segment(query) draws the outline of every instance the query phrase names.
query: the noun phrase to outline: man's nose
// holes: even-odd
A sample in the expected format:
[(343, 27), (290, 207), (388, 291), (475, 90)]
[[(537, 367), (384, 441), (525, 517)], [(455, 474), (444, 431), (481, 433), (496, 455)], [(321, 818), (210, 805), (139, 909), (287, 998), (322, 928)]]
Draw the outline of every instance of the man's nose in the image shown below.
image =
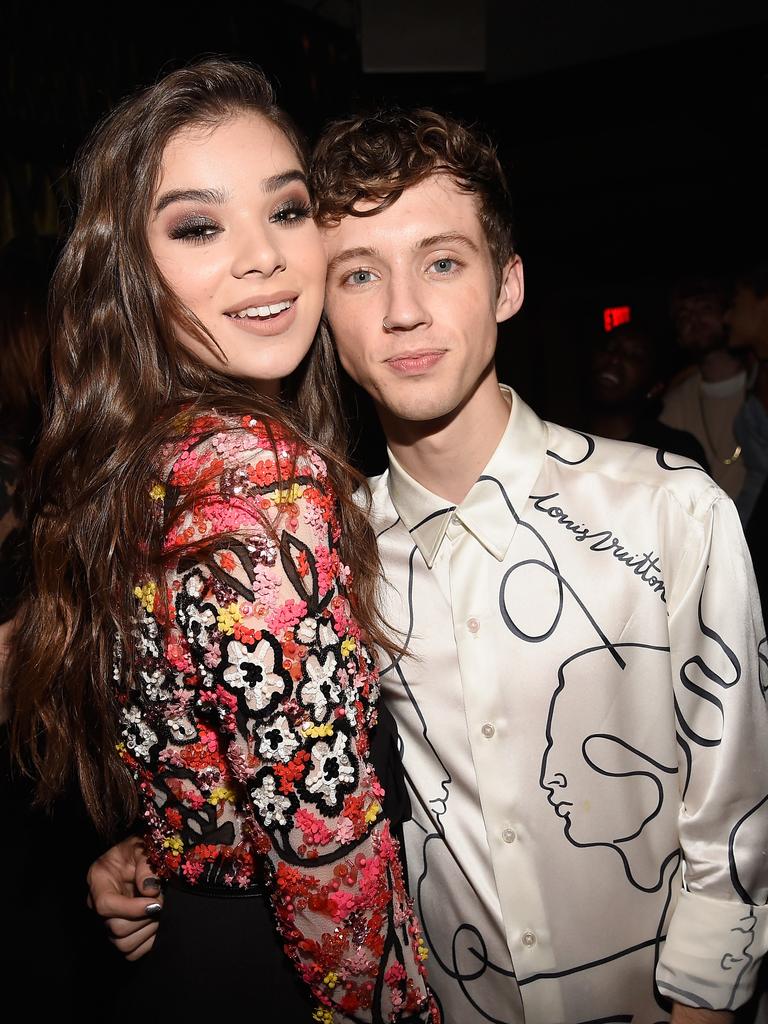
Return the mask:
[(399, 277), (394, 277), (390, 282), (387, 298), (386, 309), (382, 325), (385, 332), (410, 331), (421, 326), (428, 326), (432, 321), (423, 292), (418, 283), (404, 275)]

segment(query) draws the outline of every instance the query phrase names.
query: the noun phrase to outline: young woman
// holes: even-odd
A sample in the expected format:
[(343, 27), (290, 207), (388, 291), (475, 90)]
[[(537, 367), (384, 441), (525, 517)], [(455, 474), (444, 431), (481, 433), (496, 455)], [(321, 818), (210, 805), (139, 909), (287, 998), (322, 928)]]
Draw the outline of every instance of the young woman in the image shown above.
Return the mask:
[[(405, 892), (397, 846), (382, 810), (383, 792), (369, 758), (369, 731), (376, 722), (377, 675), (368, 644), (390, 646), (373, 604), (378, 567), (372, 530), (350, 498), (357, 479), (346, 464), (333, 352), (320, 322), (326, 261), (311, 214), (302, 146), (259, 71), (211, 59), (176, 73), (118, 107), (96, 130), (77, 164), (80, 209), (53, 282), (52, 405), (38, 451), (33, 590), (15, 644), (13, 727), (16, 751), (32, 759), (45, 802), (76, 772), (91, 816), (105, 831), (140, 812), (153, 869), (170, 883), (155, 963), (161, 965), (175, 1007), (205, 1008), (206, 992), (231, 1011), (233, 998), (278, 1020), (417, 1021), (437, 1018), (424, 983), (425, 948)], [(315, 1014), (287, 971), (280, 944), (315, 999)]]

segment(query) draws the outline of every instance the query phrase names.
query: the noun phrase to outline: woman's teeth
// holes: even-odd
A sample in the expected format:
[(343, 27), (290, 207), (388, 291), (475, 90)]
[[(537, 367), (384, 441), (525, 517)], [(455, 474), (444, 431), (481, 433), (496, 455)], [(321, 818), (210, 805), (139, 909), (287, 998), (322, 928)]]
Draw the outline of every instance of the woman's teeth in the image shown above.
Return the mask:
[(227, 315), (233, 318), (268, 318), (276, 315), (290, 308), (292, 304), (291, 301), (285, 300), (274, 304), (256, 307), (254, 306), (248, 307), (238, 312)]

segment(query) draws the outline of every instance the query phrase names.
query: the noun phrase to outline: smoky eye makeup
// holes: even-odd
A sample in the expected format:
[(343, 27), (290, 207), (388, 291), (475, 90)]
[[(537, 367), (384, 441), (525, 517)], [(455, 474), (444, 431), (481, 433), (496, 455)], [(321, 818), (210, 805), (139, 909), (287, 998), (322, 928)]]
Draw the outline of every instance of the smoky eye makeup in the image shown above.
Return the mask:
[(211, 238), (221, 230), (220, 225), (210, 217), (198, 214), (191, 214), (182, 217), (172, 223), (168, 229), (168, 237), (172, 240), (177, 240), (200, 244)]

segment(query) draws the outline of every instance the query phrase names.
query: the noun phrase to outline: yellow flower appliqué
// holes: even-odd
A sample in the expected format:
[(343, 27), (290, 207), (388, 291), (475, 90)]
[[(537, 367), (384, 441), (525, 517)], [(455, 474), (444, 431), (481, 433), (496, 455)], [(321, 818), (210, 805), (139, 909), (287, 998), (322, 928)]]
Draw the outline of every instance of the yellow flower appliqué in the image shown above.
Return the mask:
[(368, 808), (365, 813), (365, 819), (367, 823), (371, 823), (376, 820), (381, 810), (381, 806), (375, 800)]
[(163, 846), (171, 850), (175, 854), (180, 854), (183, 852), (184, 846), (183, 842), (180, 837), (176, 836), (168, 837), (163, 840)]
[(231, 603), (230, 605), (219, 609), (217, 619), (218, 628), (226, 635), (230, 635), (233, 633), (235, 624), (241, 621), (241, 614), (236, 603)]
[(140, 601), (142, 605), (149, 613), (153, 613), (157, 588), (154, 581), (149, 581), (142, 586), (136, 586), (134, 589), (134, 594)]
[(275, 504), (292, 504), (296, 502), (298, 498), (302, 496), (304, 488), (295, 482), (285, 489), (281, 488), (272, 493), (270, 497)]
[(161, 501), (165, 498), (166, 492), (165, 486), (160, 483), (156, 483), (149, 489), (149, 495), (152, 500), (157, 501)]
[(342, 641), (340, 649), (343, 658), (345, 658), (355, 650), (357, 645), (356, 640), (352, 637), (347, 637)]
[(236, 798), (234, 792), (230, 789), (224, 786), (220, 786), (213, 789), (209, 797), (207, 802), (215, 806), (222, 802), (227, 802), (234, 803)]
[(334, 735), (333, 734), (333, 727), (331, 723), (327, 723), (319, 725), (311, 725), (303, 727), (301, 731), (304, 736), (314, 738)]

